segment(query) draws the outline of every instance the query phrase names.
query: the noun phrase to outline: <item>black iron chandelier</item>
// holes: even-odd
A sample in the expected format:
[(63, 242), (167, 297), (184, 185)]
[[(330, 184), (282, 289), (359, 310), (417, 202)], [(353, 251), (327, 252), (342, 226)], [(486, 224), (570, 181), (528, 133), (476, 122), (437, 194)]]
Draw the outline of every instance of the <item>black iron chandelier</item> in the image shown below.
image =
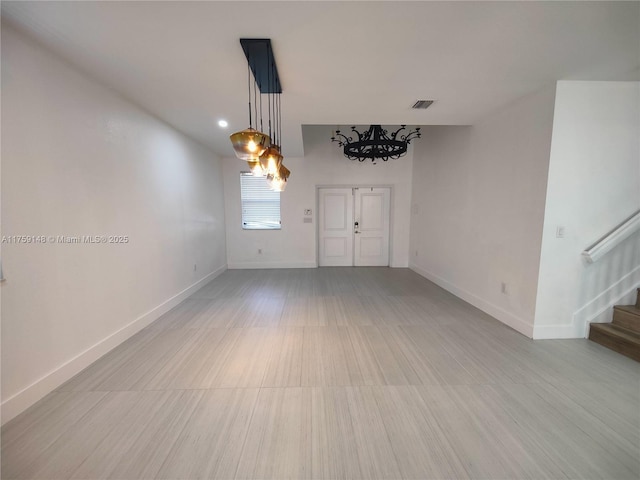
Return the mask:
[(355, 126), (351, 126), (351, 133), (356, 134), (353, 136), (346, 136), (337, 129), (331, 139), (332, 142), (337, 142), (339, 146), (343, 148), (344, 155), (351, 160), (357, 160), (360, 162), (370, 159), (375, 164), (376, 160), (380, 159), (386, 162), (390, 159), (396, 159), (406, 154), (408, 147), (412, 140), (421, 136), (419, 126), (414, 130), (407, 133), (406, 126), (402, 124), (399, 129), (390, 134), (380, 125), (371, 125), (368, 130), (361, 133), (357, 130)]

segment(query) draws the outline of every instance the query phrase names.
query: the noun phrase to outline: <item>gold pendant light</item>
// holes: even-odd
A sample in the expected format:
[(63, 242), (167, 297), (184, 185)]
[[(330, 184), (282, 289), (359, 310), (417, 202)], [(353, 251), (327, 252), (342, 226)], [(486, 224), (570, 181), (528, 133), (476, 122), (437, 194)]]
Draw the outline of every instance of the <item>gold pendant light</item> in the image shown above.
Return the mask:
[[(230, 139), (237, 157), (246, 161), (253, 176), (266, 176), (267, 183), (270, 188), (277, 191), (283, 191), (291, 172), (282, 164), (283, 158), (281, 146), (281, 94), (282, 90), (271, 45), (270, 39), (241, 39), (240, 42), (247, 58), (248, 67), (249, 113), (249, 128), (231, 135)], [(268, 135), (253, 128), (251, 94), (251, 72), (253, 72), (254, 84), (253, 88), (256, 128), (258, 128), (258, 118), (262, 129), (262, 95), (266, 93), (268, 102)], [(257, 93), (258, 86), (260, 90), (260, 98), (258, 104)]]
[(282, 162), (283, 157), (280, 153), (280, 148), (278, 145), (272, 144), (269, 148), (268, 147), (260, 158), (260, 164), (264, 175), (275, 175), (277, 172)]
[[(256, 162), (259, 158), (269, 146), (271, 140), (269, 136), (253, 128), (252, 115), (251, 92), (251, 58), (248, 54), (247, 59), (248, 93), (249, 119), (249, 128), (230, 135), (230, 139), (236, 155), (241, 160), (252, 162)], [(254, 76), (254, 99), (257, 94), (257, 88)], [(257, 100), (254, 106), (256, 109), (256, 127), (257, 125)]]
[[(261, 158), (261, 164), (266, 174), (267, 179), (267, 183), (270, 189), (280, 192), (284, 191), (290, 172), (282, 163), (283, 157), (281, 149), (278, 145), (274, 144)], [(281, 141), (281, 108), (280, 93), (274, 99), (274, 117), (276, 124), (274, 131), (276, 138), (276, 143)]]
[(265, 152), (270, 143), (270, 138), (269, 136), (250, 127), (250, 128), (234, 133), (230, 137), (236, 155), (239, 159), (247, 161), (256, 160)]
[(260, 161), (256, 160), (257, 161), (247, 161), (247, 165), (248, 165), (252, 175), (256, 177), (260, 177), (264, 175), (263, 172), (262, 165), (261, 167)]
[(281, 192), (285, 190), (287, 183), (289, 177), (291, 172), (282, 164), (281, 164), (276, 174), (267, 174), (267, 182), (270, 188), (275, 191)]

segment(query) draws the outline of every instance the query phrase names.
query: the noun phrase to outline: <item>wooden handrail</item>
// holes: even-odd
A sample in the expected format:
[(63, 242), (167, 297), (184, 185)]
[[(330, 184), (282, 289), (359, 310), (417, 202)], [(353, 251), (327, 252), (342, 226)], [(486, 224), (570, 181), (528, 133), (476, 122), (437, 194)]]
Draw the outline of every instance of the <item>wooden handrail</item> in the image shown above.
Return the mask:
[(583, 251), (582, 254), (589, 263), (595, 262), (620, 243), (640, 229), (640, 209), (601, 238), (592, 245)]

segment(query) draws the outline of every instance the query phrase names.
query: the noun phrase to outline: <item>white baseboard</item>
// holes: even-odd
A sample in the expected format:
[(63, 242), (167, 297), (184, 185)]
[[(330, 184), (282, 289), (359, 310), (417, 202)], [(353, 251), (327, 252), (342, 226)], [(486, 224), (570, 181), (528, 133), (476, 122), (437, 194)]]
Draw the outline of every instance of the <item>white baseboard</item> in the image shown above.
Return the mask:
[(276, 261), (274, 262), (246, 262), (228, 263), (228, 269), (276, 269), (299, 268), (317, 268), (317, 262), (284, 262)]
[(130, 323), (71, 359), (21, 391), (4, 401), (1, 406), (2, 420), (2, 425), (15, 417), (91, 364), (154, 321), (184, 300), (206, 284), (227, 270), (227, 266), (223, 265), (197, 282), (136, 319)]
[(414, 264), (410, 264), (409, 268), (424, 277), (448, 291), (472, 305), (476, 307), (517, 331), (530, 338), (533, 338), (533, 327), (532, 323), (525, 320), (469, 292), (454, 285), (448, 281)]
[(533, 339), (537, 340), (550, 339), (571, 339), (584, 338), (584, 334), (583, 329), (572, 323), (573, 324), (557, 325), (534, 325)]
[[(614, 306), (625, 302), (625, 297), (635, 298), (633, 294), (640, 284), (640, 265), (632, 270), (599, 294), (579, 309), (574, 312), (571, 323), (563, 325), (542, 325), (534, 327), (534, 339), (584, 338), (588, 336), (589, 324), (594, 322), (601, 323), (611, 322)], [(636, 300), (628, 300), (632, 304)]]

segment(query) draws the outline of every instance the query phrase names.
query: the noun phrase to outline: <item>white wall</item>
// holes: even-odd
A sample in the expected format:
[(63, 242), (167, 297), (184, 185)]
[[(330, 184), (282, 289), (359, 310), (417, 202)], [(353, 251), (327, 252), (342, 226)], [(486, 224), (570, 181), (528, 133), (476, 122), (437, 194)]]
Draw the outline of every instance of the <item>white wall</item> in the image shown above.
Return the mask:
[[(240, 186), (239, 173), (247, 170), (246, 163), (234, 158), (224, 158), (225, 199), (227, 242), (227, 259), (229, 268), (262, 268), (313, 267), (317, 265), (316, 249), (317, 239), (316, 227), (317, 217), (316, 186), (337, 185), (341, 186), (374, 185), (392, 186), (391, 224), (391, 238), (390, 267), (408, 267), (409, 221), (412, 161), (411, 148), (405, 157), (376, 164), (353, 162), (344, 157), (338, 145), (329, 141), (333, 130), (326, 126), (307, 126), (302, 128), (305, 153), (304, 158), (287, 158), (285, 145), (285, 164), (292, 172), (287, 188), (281, 195), (281, 213), (282, 229), (278, 231), (245, 231), (241, 227)], [(303, 224), (304, 209), (313, 209), (313, 224)], [(258, 254), (258, 249), (262, 249), (263, 254)]]
[[(534, 333), (535, 338), (584, 337), (586, 322), (611, 320), (611, 305), (633, 301), (633, 289), (640, 284), (640, 234), (629, 238), (595, 264), (585, 264), (580, 253), (640, 208), (640, 82), (592, 82), (558, 81), (550, 161)], [(556, 238), (557, 226), (565, 226), (565, 238)]]
[[(468, 127), (425, 127), (422, 141), (416, 145), (414, 155), (410, 258), (410, 267), (441, 286), (526, 335), (532, 337), (548, 164), (553, 117), (554, 87), (549, 88), (521, 99)], [(502, 293), (502, 283), (506, 284), (507, 294)]]
[(8, 420), (164, 312), (189, 292), (189, 288), (225, 269), (225, 243), (222, 171), (219, 159), (207, 149), (88, 78), (3, 23), (2, 36), (2, 235), (128, 235), (128, 244), (3, 244), (3, 269), (7, 280), (2, 289), (2, 382), (3, 422)]

